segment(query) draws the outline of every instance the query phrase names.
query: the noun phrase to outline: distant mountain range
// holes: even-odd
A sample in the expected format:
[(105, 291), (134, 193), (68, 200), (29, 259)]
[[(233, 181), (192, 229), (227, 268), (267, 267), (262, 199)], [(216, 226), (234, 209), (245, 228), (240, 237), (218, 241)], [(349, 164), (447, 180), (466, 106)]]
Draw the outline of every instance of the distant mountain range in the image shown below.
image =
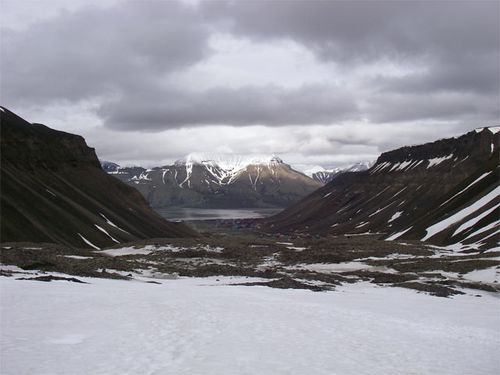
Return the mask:
[(330, 182), (334, 179), (339, 176), (343, 173), (350, 172), (358, 172), (366, 170), (370, 168), (375, 162), (366, 161), (364, 162), (359, 162), (349, 166), (345, 167), (339, 167), (331, 169), (327, 169), (320, 167), (316, 167), (304, 172), (308, 175), (315, 180), (324, 184)]
[(103, 169), (109, 174), (138, 189), (154, 208), (169, 207), (230, 208), (286, 207), (321, 187), (321, 183), (293, 169), (276, 156), (265, 158), (253, 158), (247, 159), (236, 156), (225, 157), (209, 155), (191, 154), (184, 160), (178, 161), (172, 165), (148, 169), (140, 167), (121, 167), (114, 163), (102, 162)]
[(81, 136), (54, 130), (41, 124), (31, 124), (5, 108), (0, 107), (1, 184), (0, 191), (1, 213), (0, 237), (2, 242), (36, 242), (57, 243), (79, 248), (98, 248), (145, 238), (195, 236), (194, 232), (182, 224), (167, 222), (151, 209), (145, 200), (136, 190), (105, 173), (101, 168), (94, 149), (88, 147)]
[(267, 229), (280, 232), (338, 234), (382, 233), (388, 239), (424, 240), (439, 245), (450, 245), (460, 249), (484, 249), (498, 246), (500, 227), (499, 209), (500, 205), (499, 166), (499, 127), (477, 129), (457, 138), (444, 139), (422, 145), (402, 148), (382, 154), (369, 170), (356, 173), (344, 173), (299, 202), (266, 222)]

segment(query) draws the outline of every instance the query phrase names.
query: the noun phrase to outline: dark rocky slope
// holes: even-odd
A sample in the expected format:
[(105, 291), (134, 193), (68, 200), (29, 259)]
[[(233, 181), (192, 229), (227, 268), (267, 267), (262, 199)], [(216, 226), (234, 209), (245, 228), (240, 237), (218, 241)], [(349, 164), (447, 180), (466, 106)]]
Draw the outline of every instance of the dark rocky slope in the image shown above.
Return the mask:
[(470, 132), (458, 138), (445, 139), (422, 145), (402, 148), (382, 154), (374, 166), (367, 171), (343, 174), (330, 183), (268, 221), (266, 226), (275, 231), (333, 234), (360, 233), (383, 233), (389, 239), (402, 239), (425, 240), (438, 245), (454, 245), (458, 249), (498, 247), (499, 219), (499, 137), (498, 128), (485, 128)]
[(244, 162), (228, 167), (224, 167), (214, 160), (206, 159), (201, 159), (178, 162), (173, 165), (147, 170), (141, 167), (113, 168), (109, 162), (105, 164), (110, 174), (131, 185), (138, 189), (153, 207), (159, 208), (176, 206), (210, 208), (243, 208), (266, 207), (286, 207), (295, 202), (319, 188), (322, 184), (295, 170), (276, 157), (263, 161), (256, 161)]
[(132, 240), (156, 237), (174, 237), (195, 235), (185, 225), (167, 222), (154, 212), (140, 194), (134, 189), (107, 175), (102, 169), (93, 149), (88, 147), (81, 136), (54, 130), (40, 124), (31, 124), (4, 108), (0, 107), (1, 133), (1, 224), (0, 241), (5, 242), (18, 242), (22, 241), (59, 243), (74, 247), (91, 247), (90, 243), (97, 247), (103, 247)]

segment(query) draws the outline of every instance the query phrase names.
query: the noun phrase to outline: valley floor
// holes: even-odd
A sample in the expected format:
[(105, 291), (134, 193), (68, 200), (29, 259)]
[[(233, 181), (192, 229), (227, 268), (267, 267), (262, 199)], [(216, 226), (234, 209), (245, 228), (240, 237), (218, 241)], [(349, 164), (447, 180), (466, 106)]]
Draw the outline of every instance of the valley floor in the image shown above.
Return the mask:
[(85, 284), (63, 281), (43, 282), (0, 277), (1, 299), (1, 354), (0, 373), (6, 375), (31, 374), (326, 374), (500, 374), (500, 300), (497, 293), (477, 292), (445, 298), (435, 297), (408, 289), (378, 286), (364, 282), (342, 285), (334, 291), (317, 292), (301, 289), (277, 289), (259, 286), (229, 285), (256, 280), (234, 277), (182, 278), (171, 280), (161, 280), (161, 284), (146, 283), (150, 279), (119, 280), (79, 277)]
[(152, 239), (117, 245), (102, 250), (69, 248), (63, 245), (24, 243), (1, 243), (0, 250), (0, 370), (1, 375), (114, 374), (218, 374), (329, 374), (500, 374), (500, 248), (490, 250), (439, 248), (418, 242), (410, 243), (382, 241), (376, 234), (304, 238), (259, 234), (217, 221), (218, 227), (202, 226), (196, 229), (208, 230), (203, 237), (178, 239)]

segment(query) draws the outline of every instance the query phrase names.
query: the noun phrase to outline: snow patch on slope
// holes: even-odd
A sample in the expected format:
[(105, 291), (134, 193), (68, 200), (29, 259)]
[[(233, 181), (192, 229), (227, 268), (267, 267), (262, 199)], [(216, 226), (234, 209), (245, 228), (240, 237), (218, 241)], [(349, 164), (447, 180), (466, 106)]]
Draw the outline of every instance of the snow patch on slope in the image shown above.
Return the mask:
[(386, 241), (391, 241), (395, 240), (403, 235), (411, 229), (413, 228), (411, 227), (408, 228), (400, 232), (394, 234), (387, 238)]
[(453, 153), (452, 155), (451, 153), (450, 155), (428, 159), (429, 165), (428, 163), (427, 169), (438, 165), (445, 161), (450, 159), (454, 157)]
[(399, 212), (394, 213), (392, 216), (388, 221), (388, 223), (390, 223), (395, 220), (401, 216), (403, 212), (401, 211), (397, 211)]
[(476, 133), (480, 133), (481, 132), (485, 129), (486, 129), (493, 133), (494, 134), (498, 133), (500, 130), (500, 126), (492, 126), (490, 127), (482, 127), (474, 129)]
[(110, 235), (105, 229), (101, 227), (96, 224), (95, 223), (95, 227), (100, 231), (107, 235), (110, 239), (117, 243), (121, 243), (120, 242)]
[(116, 228), (125, 233), (130, 234), (130, 233), (123, 229), (119, 227), (106, 217), (104, 214), (100, 213), (100, 214), (104, 219), (107, 223), (107, 224), (111, 225), (111, 226)]
[(101, 249), (92, 243), (82, 235), (79, 233), (77, 233), (84, 242), (88, 245), (97, 250), (99, 250)]
[(451, 225), (456, 223), (460, 221), (469, 215), (480, 209), (487, 204), (500, 195), (500, 187), (496, 187), (495, 189), (484, 196), (475, 202), (449, 217), (427, 228), (426, 232), (427, 234), (421, 239), (424, 241), (432, 237), (438, 233), (445, 229)]
[(497, 210), (500, 205), (500, 203), (495, 206), (485, 211), (479, 215), (471, 219), (464, 223), (458, 228), (456, 230), (453, 234), (452, 236), (454, 236), (463, 231), (473, 226), (482, 219), (487, 216), (492, 212), (496, 210)]
[(441, 204), (439, 207), (443, 206), (444, 205), (453, 199), (467, 190), (484, 178), (492, 172), (486, 172), (466, 187)]
[(473, 232), (467, 236), (464, 240), (464, 241), (477, 235), (490, 230), (496, 227), (500, 227), (500, 220), (498, 220), (496, 221), (491, 223)]

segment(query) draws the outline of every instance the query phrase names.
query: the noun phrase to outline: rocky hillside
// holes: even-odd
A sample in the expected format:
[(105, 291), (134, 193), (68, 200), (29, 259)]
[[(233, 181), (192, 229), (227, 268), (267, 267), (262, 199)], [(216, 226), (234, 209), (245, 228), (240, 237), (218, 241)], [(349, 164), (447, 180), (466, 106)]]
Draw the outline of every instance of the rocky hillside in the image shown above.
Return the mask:
[(368, 171), (353, 173), (345, 173), (293, 206), (268, 221), (267, 226), (274, 231), (342, 234), (381, 233), (388, 239), (400, 239), (423, 240), (439, 245), (452, 245), (459, 249), (490, 248), (498, 246), (500, 224), (499, 209), (500, 204), (499, 171), (499, 127), (478, 129), (457, 138), (445, 139), (422, 145), (402, 148), (382, 154)]
[(182, 224), (170, 223), (158, 216), (136, 190), (107, 175), (101, 168), (93, 148), (88, 147), (81, 136), (54, 130), (40, 124), (31, 124), (4, 108), (0, 106), (1, 140), (1, 230), (0, 234), (2, 242), (19, 242), (23, 241), (59, 243), (74, 247), (85, 247), (98, 248), (138, 239), (157, 237), (173, 237), (194, 235), (194, 233)]
[(178, 206), (208, 208), (241, 208), (264, 207), (285, 207), (295, 202), (319, 188), (322, 184), (295, 170), (276, 157), (246, 160), (237, 158), (230, 160), (217, 159), (198, 155), (190, 155), (186, 161), (179, 161), (172, 165), (147, 170), (139, 167), (115, 168), (107, 172), (138, 189), (153, 207), (163, 207)]

